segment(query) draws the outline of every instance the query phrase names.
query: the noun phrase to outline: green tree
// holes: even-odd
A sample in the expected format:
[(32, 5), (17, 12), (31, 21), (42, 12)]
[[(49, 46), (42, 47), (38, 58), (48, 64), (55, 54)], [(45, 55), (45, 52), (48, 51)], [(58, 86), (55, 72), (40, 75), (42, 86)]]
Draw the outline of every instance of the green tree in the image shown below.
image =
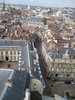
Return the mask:
[(45, 18), (43, 18), (44, 25), (47, 25), (47, 19)]

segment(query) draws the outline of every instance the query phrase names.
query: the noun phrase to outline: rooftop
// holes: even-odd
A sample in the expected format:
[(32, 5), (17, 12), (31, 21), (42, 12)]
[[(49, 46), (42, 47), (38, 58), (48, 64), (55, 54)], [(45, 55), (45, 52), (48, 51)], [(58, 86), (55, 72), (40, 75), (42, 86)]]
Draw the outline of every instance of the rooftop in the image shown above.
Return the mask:
[[(25, 93), (24, 93), (26, 88), (29, 88), (29, 83), (30, 79), (29, 74), (25, 71), (16, 71), (12, 70), (0, 69), (0, 99), (3, 100), (15, 100), (16, 97), (18, 100), (19, 100), (23, 99), (25, 95)], [(7, 83), (6, 85), (6, 81), (9, 80), (13, 83)]]
[(30, 67), (30, 63), (29, 58), (30, 60), (29, 55), (29, 51), (28, 42), (25, 40), (0, 40), (0, 49), (2, 50), (6, 50), (4, 49), (9, 50), (13, 49), (14, 51), (14, 49), (17, 50), (18, 48), (19, 52), (19, 56), (18, 65), (18, 69), (21, 69), (22, 67), (20, 62), (23, 61), (24, 61), (24, 65), (22, 66), (24, 66), (24, 70), (28, 67)]
[[(53, 49), (50, 53), (51, 57), (54, 58), (62, 58), (63, 54), (67, 53), (66, 52), (66, 50), (69, 56), (69, 58), (74, 59), (75, 59), (75, 50), (72, 48), (67, 48), (61, 47), (59, 48), (57, 49), (59, 50)], [(58, 52), (57, 53), (57, 51), (58, 51)], [(72, 56), (73, 56), (73, 57), (72, 58)]]

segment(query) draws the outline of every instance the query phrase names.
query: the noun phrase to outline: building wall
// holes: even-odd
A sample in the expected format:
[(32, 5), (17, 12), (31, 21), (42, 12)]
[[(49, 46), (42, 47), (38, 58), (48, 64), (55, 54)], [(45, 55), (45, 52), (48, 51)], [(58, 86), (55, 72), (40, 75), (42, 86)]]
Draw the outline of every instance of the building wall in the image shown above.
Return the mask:
[(42, 54), (44, 59), (47, 64), (46, 69), (46, 70), (49, 74), (49, 71), (51, 71), (51, 68), (52, 66), (50, 62), (52, 62), (52, 61), (51, 57), (47, 54), (44, 43), (42, 43)]
[(48, 55), (45, 48), (45, 44), (43, 42), (42, 45), (42, 52), (43, 56), (45, 59), (46, 62), (48, 59)]
[(36, 91), (36, 90), (41, 94), (43, 94), (43, 86), (40, 80), (36, 79), (32, 79), (31, 84), (31, 91)]
[(19, 50), (0, 50), (0, 61), (18, 61), (19, 54)]
[(51, 71), (58, 72), (62, 72), (60, 71), (65, 72), (75, 72), (75, 59), (69, 59), (65, 58), (67, 59), (63, 58), (61, 59), (55, 58), (51, 60), (53, 61), (49, 63), (51, 63)]
[(70, 59), (69, 56), (69, 55), (65, 53), (66, 54), (63, 54), (62, 58), (55, 58), (57, 57), (53, 58), (49, 55), (47, 53), (45, 49), (44, 45), (42, 45), (42, 51), (43, 57), (44, 57), (47, 64), (47, 68), (46, 69), (49, 74), (49, 72), (58, 73), (62, 73), (60, 72), (65, 73), (72, 73), (70, 74), (72, 77), (75, 76), (74, 72), (75, 74), (75, 59), (72, 59), (72, 55)]

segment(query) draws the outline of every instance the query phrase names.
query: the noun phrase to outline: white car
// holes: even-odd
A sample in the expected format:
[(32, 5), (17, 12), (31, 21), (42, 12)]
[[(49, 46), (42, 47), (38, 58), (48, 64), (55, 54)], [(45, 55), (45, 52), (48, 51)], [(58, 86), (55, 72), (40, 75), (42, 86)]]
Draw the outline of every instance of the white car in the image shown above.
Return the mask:
[(71, 84), (74, 84), (74, 82), (71, 82)]

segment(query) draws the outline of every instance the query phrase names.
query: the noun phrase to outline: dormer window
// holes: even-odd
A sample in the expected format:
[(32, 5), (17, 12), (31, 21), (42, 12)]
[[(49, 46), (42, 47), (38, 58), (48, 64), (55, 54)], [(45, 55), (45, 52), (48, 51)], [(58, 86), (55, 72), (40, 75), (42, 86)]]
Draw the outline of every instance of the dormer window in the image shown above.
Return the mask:
[(54, 58), (56, 58), (56, 55), (54, 53)]
[(59, 55), (59, 58), (62, 58), (62, 55)]
[(73, 56), (71, 54), (71, 59), (73, 59)]
[(68, 43), (64, 43), (64, 47), (67, 47), (65, 48), (69, 47), (69, 44)]
[(53, 61), (54, 63), (55, 59), (53, 59)]

